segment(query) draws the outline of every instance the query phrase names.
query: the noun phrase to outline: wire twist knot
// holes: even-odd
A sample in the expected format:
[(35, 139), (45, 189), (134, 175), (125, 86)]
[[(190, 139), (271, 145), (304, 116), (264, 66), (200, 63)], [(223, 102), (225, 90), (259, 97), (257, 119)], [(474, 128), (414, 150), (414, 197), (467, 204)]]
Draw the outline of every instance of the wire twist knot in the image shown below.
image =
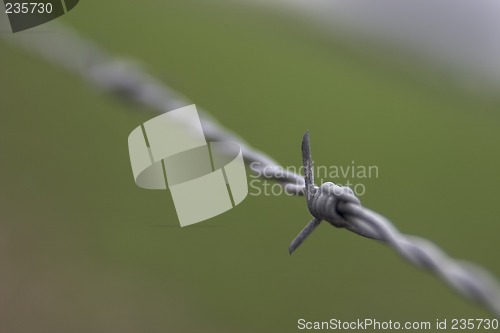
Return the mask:
[(362, 205), (350, 187), (340, 186), (330, 182), (323, 183), (320, 187), (314, 185), (313, 164), (311, 154), (309, 132), (305, 133), (302, 143), (302, 156), (304, 168), (304, 179), (305, 185), (302, 193), (306, 194), (308, 209), (313, 218), (292, 242), (289, 247), (290, 254), (298, 248), (305, 240), (319, 225), (324, 219), (334, 227), (343, 228), (349, 226), (349, 221), (345, 219), (339, 208), (341, 204), (349, 204), (357, 206)]
[(337, 185), (331, 182), (326, 182), (319, 187), (315, 186), (314, 188), (312, 197), (308, 201), (308, 209), (312, 216), (319, 220), (325, 220), (335, 227), (344, 227), (348, 223), (344, 218), (338, 208), (341, 203), (352, 203), (356, 205), (361, 205), (360, 201), (354, 194), (351, 188)]

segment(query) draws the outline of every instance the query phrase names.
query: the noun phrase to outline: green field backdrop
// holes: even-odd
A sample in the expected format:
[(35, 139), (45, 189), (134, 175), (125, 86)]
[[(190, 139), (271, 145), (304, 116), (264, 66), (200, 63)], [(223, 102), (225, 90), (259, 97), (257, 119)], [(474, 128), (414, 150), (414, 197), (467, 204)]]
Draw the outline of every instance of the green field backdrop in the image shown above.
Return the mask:
[[(233, 210), (195, 226), (180, 228), (169, 192), (140, 190), (133, 182), (126, 139), (133, 128), (156, 115), (148, 110), (103, 94), (71, 74), (0, 39), (0, 333), (263, 332), (299, 332), (296, 320), (369, 319), (401, 321), (464, 318), (491, 318), (491, 314), (460, 297), (437, 278), (409, 265), (387, 246), (324, 224), (292, 257), (287, 253), (288, 244), (310, 219), (304, 198), (281, 196), (251, 196)], [(139, 59), (147, 70), (183, 94), (253, 145), (287, 166), (301, 165), (300, 144), (303, 133), (310, 129), (314, 161), (319, 165), (377, 165), (380, 177), (360, 180), (366, 187), (363, 204), (387, 216), (404, 232), (433, 239), (451, 255), (479, 263), (500, 277), (499, 251), (500, 125), (500, 100), (460, 88), (434, 68), (403, 65), (335, 34), (320, 32), (292, 14), (266, 11), (257, 7), (220, 1), (183, 0), (155, 1), (84, 1), (61, 19), (116, 55)], [(349, 179), (331, 179), (342, 184)]]

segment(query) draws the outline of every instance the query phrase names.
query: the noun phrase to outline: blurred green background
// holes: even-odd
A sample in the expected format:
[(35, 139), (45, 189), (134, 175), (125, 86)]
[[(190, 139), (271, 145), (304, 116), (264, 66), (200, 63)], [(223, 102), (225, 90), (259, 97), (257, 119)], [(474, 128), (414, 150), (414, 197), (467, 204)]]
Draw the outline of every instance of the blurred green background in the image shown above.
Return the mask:
[[(133, 128), (154, 116), (152, 112), (101, 94), (78, 78), (0, 39), (0, 332), (297, 332), (297, 320), (324, 321), (334, 317), (344, 321), (360, 318), (400, 321), (464, 318), (491, 318), (491, 314), (456, 294), (435, 277), (409, 265), (385, 245), (324, 225), (291, 257), (287, 251), (289, 243), (310, 219), (304, 198), (281, 196), (250, 196), (235, 209), (201, 224), (180, 229), (169, 192), (140, 190), (133, 182), (126, 139)], [(300, 139), (307, 128), (311, 131), (313, 157), (317, 165), (378, 165), (379, 178), (363, 180), (367, 190), (362, 204), (387, 216), (404, 232), (430, 238), (454, 257), (475, 261), (500, 276), (498, 233), (498, 189), (500, 185), (500, 99), (463, 90), (433, 68), (424, 65), (402, 66), (343, 37), (324, 33), (288, 13), (270, 12), (251, 6), (225, 1), (178, 0), (172, 1), (83, 1), (61, 20), (115, 54), (139, 59), (149, 71), (184, 94), (254, 146), (263, 150), (283, 165), (300, 166)]]

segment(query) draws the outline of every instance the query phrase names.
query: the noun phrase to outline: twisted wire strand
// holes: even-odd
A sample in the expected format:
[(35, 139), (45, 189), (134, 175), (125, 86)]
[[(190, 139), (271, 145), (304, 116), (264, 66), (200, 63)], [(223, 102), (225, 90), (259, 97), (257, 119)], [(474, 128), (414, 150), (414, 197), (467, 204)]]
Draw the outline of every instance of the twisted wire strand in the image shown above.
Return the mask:
[(434, 273), (464, 296), (470, 299), (482, 304), (495, 314), (500, 316), (500, 286), (490, 273), (478, 266), (468, 262), (452, 259), (432, 242), (420, 237), (403, 234), (397, 230), (391, 222), (379, 214), (361, 206), (355, 195), (349, 198), (343, 197), (324, 189), (325, 186), (331, 186), (340, 187), (331, 183), (325, 183), (320, 187), (316, 187), (317, 193), (313, 198), (312, 209), (314, 218), (311, 222), (315, 227), (308, 225), (302, 232), (312, 232), (311, 228), (316, 228), (321, 220), (325, 220), (335, 227), (344, 228), (356, 234), (383, 242), (390, 246), (406, 260), (416, 266), (425, 269)]
[(350, 188), (327, 182), (318, 187), (314, 183), (312, 160), (309, 142), (309, 133), (305, 133), (302, 146), (303, 161), (305, 169), (305, 188), (309, 211), (313, 217), (311, 221), (292, 242), (289, 249), (291, 254), (306, 239), (323, 220), (338, 228), (344, 228), (354, 233), (383, 242), (390, 246), (406, 260), (416, 266), (434, 273), (464, 296), (483, 305), (496, 315), (500, 317), (500, 285), (491, 274), (484, 269), (472, 263), (456, 260), (451, 258), (433, 243), (421, 237), (406, 235), (398, 231), (390, 221), (383, 216), (364, 207)]
[[(433, 243), (423, 238), (402, 234), (384, 217), (362, 206), (350, 188), (339, 186), (332, 183), (325, 183), (318, 187), (313, 184), (312, 165), (309, 144), (309, 135), (303, 146), (303, 160), (305, 168), (305, 177), (282, 168), (275, 161), (265, 154), (251, 147), (237, 135), (224, 128), (204, 112), (201, 112), (203, 130), (209, 141), (233, 141), (240, 145), (246, 163), (253, 172), (264, 178), (274, 180), (281, 184), (288, 193), (306, 197), (309, 210), (314, 218), (295, 239), (290, 246), (290, 252), (294, 251), (323, 220), (338, 228), (344, 228), (359, 235), (386, 243), (410, 263), (434, 273), (462, 295), (481, 304), (500, 317), (500, 286), (492, 274), (474, 264), (452, 259)], [(110, 56), (95, 44), (79, 35), (68, 27), (53, 22), (41, 28), (35, 28), (26, 33), (13, 34), (0, 33), (4, 39), (46, 59), (53, 64), (74, 73), (94, 87), (147, 107), (156, 112), (162, 113), (191, 104), (187, 99), (152, 76), (148, 74), (135, 62)], [(0, 30), (8, 30), (7, 22), (0, 20)]]

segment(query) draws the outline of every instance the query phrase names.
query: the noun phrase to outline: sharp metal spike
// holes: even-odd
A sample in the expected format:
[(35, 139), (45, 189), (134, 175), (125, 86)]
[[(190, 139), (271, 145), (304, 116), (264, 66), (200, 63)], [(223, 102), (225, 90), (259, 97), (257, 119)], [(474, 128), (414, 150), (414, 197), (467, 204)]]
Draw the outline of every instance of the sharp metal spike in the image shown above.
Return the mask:
[(289, 253), (292, 254), (305, 240), (319, 225), (322, 221), (316, 218), (313, 218), (306, 226), (295, 238), (291, 243), (289, 247)]
[(306, 132), (303, 137), (302, 144), (302, 157), (304, 168), (304, 173), (306, 192), (306, 197), (309, 202), (314, 194), (314, 180), (313, 163), (311, 155), (310, 142), (310, 138), (309, 131)]

